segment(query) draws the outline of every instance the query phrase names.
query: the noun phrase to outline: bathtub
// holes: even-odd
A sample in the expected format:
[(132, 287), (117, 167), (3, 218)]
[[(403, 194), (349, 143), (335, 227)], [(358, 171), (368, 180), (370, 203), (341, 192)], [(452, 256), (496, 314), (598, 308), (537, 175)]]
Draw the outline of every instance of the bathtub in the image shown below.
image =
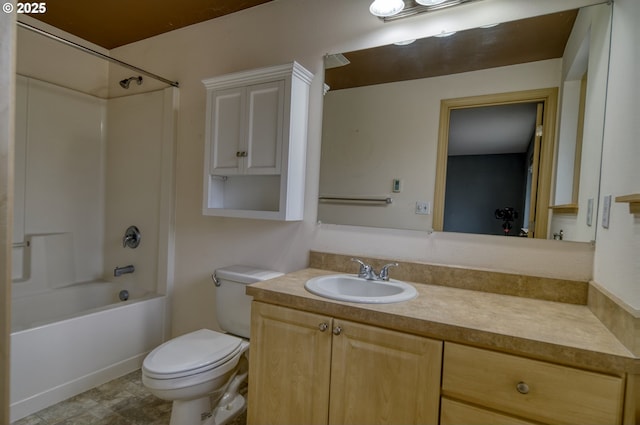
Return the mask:
[[(11, 422), (139, 368), (146, 354), (163, 341), (166, 297), (155, 294), (138, 293), (130, 288), (108, 282), (90, 282), (13, 297), (12, 309), (11, 358)], [(120, 301), (118, 295), (123, 288), (131, 292), (128, 301)]]

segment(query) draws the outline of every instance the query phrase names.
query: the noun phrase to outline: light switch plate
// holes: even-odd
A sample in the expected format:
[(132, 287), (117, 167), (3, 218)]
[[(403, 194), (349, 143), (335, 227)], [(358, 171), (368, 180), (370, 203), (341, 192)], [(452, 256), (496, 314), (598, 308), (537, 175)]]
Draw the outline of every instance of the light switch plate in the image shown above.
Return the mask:
[(610, 195), (606, 195), (608, 196), (604, 196), (603, 203), (603, 208), (602, 227), (606, 229), (610, 228), (609, 227), (610, 211), (611, 205), (611, 200), (612, 196)]
[(394, 193), (398, 193), (401, 192), (402, 188), (402, 180), (400, 179), (393, 179), (392, 190)]

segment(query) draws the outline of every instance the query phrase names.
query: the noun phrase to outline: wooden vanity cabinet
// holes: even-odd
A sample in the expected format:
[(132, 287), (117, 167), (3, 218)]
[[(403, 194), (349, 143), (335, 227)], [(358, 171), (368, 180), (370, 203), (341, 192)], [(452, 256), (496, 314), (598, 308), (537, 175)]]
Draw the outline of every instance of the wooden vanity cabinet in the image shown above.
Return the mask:
[(622, 410), (625, 386), (623, 377), (603, 374), (463, 345), (446, 342), (444, 352), (442, 387), (443, 391), (441, 425), (492, 423), (504, 423), (595, 424), (620, 424), (622, 420)]
[(248, 424), (253, 424), (437, 424), (439, 416), (440, 375), (442, 362), (442, 342), (421, 337), (321, 315), (253, 301), (252, 316), (248, 407)]

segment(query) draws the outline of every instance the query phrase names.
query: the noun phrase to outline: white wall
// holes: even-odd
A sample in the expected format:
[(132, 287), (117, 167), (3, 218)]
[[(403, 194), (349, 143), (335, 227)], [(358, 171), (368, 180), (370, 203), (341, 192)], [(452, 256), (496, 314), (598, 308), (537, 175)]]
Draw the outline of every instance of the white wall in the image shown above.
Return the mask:
[[(614, 4), (612, 41), (602, 164), (600, 202), (601, 211), (603, 197), (607, 195), (617, 196), (640, 193), (640, 121), (637, 114), (640, 109), (640, 85), (637, 80), (640, 73), (640, 26), (640, 3), (636, 0), (616, 0)], [(640, 315), (640, 217), (629, 213), (628, 204), (613, 202), (611, 208), (610, 227), (605, 230), (598, 222), (597, 235), (596, 254), (594, 266), (594, 279), (619, 298), (623, 300)]]
[[(178, 334), (201, 327), (215, 327), (213, 300), (215, 295), (210, 275), (216, 268), (236, 263), (246, 263), (286, 272), (306, 267), (310, 249), (387, 257), (583, 279), (591, 278), (593, 249), (589, 245), (543, 241), (517, 240), (506, 242), (497, 237), (396, 231), (316, 224), (322, 116), (323, 54), (360, 49), (399, 40), (436, 34), (443, 29), (459, 29), (473, 27), (490, 20), (535, 14), (546, 8), (565, 8), (588, 3), (572, 1), (540, 1), (536, 2), (487, 0), (466, 6), (471, 13), (461, 16), (451, 11), (384, 24), (368, 13), (369, 0), (339, 1), (281, 0), (114, 49), (111, 54), (180, 82), (180, 113), (178, 127), (176, 225), (176, 261), (173, 333)], [(311, 89), (307, 165), (305, 219), (299, 223), (281, 223), (257, 220), (205, 217), (201, 215), (205, 114), (205, 90), (200, 80), (231, 72), (285, 63), (296, 60), (316, 74)], [(485, 8), (488, 4), (501, 6), (497, 9)], [(468, 82), (482, 86), (483, 80)]]
[[(15, 20), (15, 15), (3, 13), (0, 16), (0, 423), (9, 423), (9, 415), (10, 385), (9, 379), (11, 298), (11, 255), (9, 246), (11, 242), (13, 207), (13, 161), (15, 79), (15, 45), (16, 41)], [(9, 4), (16, 4), (10, 0)]]
[[(42, 36), (24, 28), (18, 28), (17, 35), (17, 53), (16, 72), (21, 75), (41, 80), (103, 98), (108, 97), (108, 63), (101, 59)], [(87, 42), (34, 19), (26, 15), (20, 15), (20, 21), (75, 42), (101, 53), (108, 53), (105, 49)]]
[[(562, 114), (560, 118), (560, 126), (556, 180), (556, 204), (568, 204), (572, 202), (571, 195), (573, 187), (573, 156), (575, 151), (576, 121), (570, 119), (566, 114), (565, 95), (571, 95), (573, 82), (575, 95), (579, 96), (580, 80), (584, 72), (588, 71), (582, 145), (578, 199), (578, 214), (574, 216), (553, 215), (550, 227), (551, 234), (563, 230), (566, 239), (581, 241), (595, 240), (596, 228), (595, 211), (591, 227), (587, 223), (588, 199), (593, 199), (595, 210), (600, 180), (600, 168), (608, 71), (611, 23), (611, 6), (604, 4), (583, 9), (579, 13), (564, 54), (564, 64), (562, 72), (565, 77), (562, 96)], [(559, 199), (557, 190), (563, 185), (562, 178), (567, 178), (568, 197)], [(561, 154), (565, 144), (569, 145), (568, 159)], [(587, 52), (578, 53), (583, 45), (588, 48)], [(562, 132), (572, 127), (574, 131), (566, 135)], [(565, 176), (561, 175), (562, 170), (570, 172)]]
[[(45, 275), (50, 286), (93, 280), (102, 276), (104, 204), (104, 156), (105, 142), (103, 129), (106, 107), (104, 100), (79, 92), (29, 78), (19, 77), (16, 104), (20, 106), (17, 112), (15, 169), (16, 183), (14, 206), (14, 243), (24, 242), (33, 235), (66, 233), (51, 237), (55, 239), (46, 252), (40, 251), (33, 240), (31, 248), (13, 248), (13, 279), (27, 280), (36, 274), (34, 267), (47, 267)], [(38, 257), (35, 253), (46, 254), (48, 258)], [(16, 282), (20, 287), (30, 282)], [(45, 286), (47, 282), (32, 282)]]
[[(111, 70), (108, 62), (20, 28), (17, 59), (20, 71), (56, 84), (20, 76), (16, 104), (19, 111), (16, 139), (16, 213), (14, 242), (21, 242), (26, 235), (63, 232), (70, 237), (54, 236), (55, 240), (26, 248), (13, 248), (14, 279), (30, 278), (21, 265), (29, 265), (29, 258), (21, 255), (38, 252), (38, 246), (51, 247), (51, 253), (57, 256), (57, 283), (66, 284), (104, 278), (127, 282), (139, 289), (167, 293), (168, 270), (172, 264), (171, 244), (173, 192), (174, 128), (178, 97), (173, 88), (148, 92), (159, 85), (146, 79), (141, 87), (133, 83), (130, 90), (124, 90), (116, 83), (112, 97), (109, 93), (108, 74)], [(142, 232), (142, 242), (136, 250), (122, 248), (122, 238), (128, 225), (137, 225)], [(39, 288), (35, 278), (14, 285), (14, 295)], [(136, 273), (115, 278), (112, 273), (115, 266), (136, 266)], [(60, 258), (67, 252), (61, 244), (68, 244), (74, 251), (71, 258)], [(114, 67), (115, 78), (120, 79), (122, 68)], [(40, 280), (51, 280), (49, 269)], [(75, 37), (50, 29), (68, 39)], [(96, 51), (101, 49), (82, 41)]]
[[(161, 159), (162, 151), (160, 143), (162, 139), (163, 95), (162, 91), (123, 97), (109, 101), (107, 126), (108, 142), (106, 160), (110, 171), (107, 177), (105, 255), (105, 274), (107, 279), (143, 286), (148, 290), (154, 290), (157, 279), (155, 261), (158, 239), (158, 225), (160, 190)], [(132, 225), (138, 226), (142, 236), (140, 245), (134, 249), (122, 247), (122, 239), (127, 228)], [(136, 269), (135, 273), (114, 277), (112, 272), (115, 267), (122, 267), (133, 264)]]
[[(108, 100), (107, 123), (105, 229), (105, 278), (148, 291), (165, 291), (165, 284), (158, 285), (159, 278), (166, 279), (158, 264), (159, 256), (166, 262), (166, 255), (161, 255), (160, 248), (166, 249), (167, 214), (170, 207), (165, 199), (166, 185), (162, 174), (172, 175), (173, 138), (167, 136), (164, 122), (172, 119), (166, 108), (172, 108), (171, 100), (173, 88)], [(141, 235), (140, 245), (134, 249), (121, 245), (126, 230), (131, 224), (139, 228)], [(136, 268), (134, 273), (113, 277), (113, 269), (131, 264)], [(166, 155), (170, 156), (168, 165)]]

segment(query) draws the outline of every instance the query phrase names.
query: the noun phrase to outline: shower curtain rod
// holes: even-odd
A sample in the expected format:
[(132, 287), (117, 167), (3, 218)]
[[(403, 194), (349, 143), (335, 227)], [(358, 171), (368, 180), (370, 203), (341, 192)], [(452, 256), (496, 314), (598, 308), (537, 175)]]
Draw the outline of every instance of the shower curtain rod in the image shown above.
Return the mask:
[(18, 26), (29, 30), (69, 46), (98, 57), (117, 64), (139, 73), (140, 73), (175, 87), (179, 87), (179, 83), (169, 80), (147, 71), (99, 52), (50, 33), (23, 22), (17, 21)]

